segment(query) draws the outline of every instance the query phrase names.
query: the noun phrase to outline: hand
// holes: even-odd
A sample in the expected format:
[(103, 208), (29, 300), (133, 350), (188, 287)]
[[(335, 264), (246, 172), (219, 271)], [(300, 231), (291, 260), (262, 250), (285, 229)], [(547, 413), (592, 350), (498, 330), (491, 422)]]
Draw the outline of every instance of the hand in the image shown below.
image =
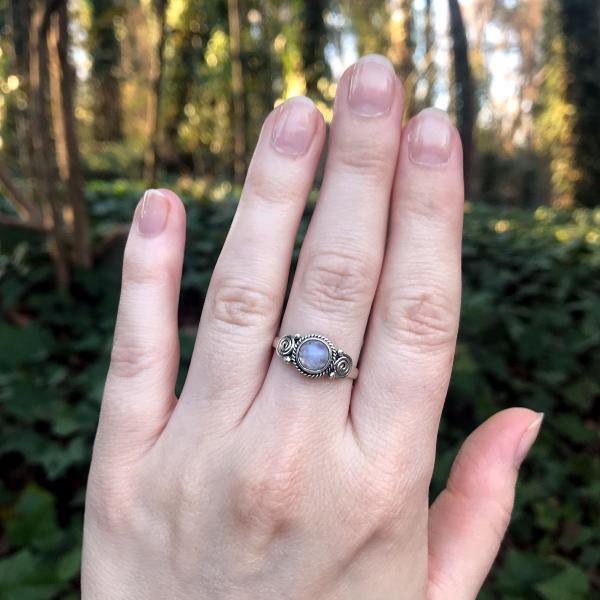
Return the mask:
[[(326, 125), (308, 99), (295, 97), (276, 109), (265, 121), (234, 221), (212, 277), (185, 386), (179, 399), (173, 395), (178, 362), (177, 302), (184, 247), (185, 215), (181, 201), (168, 190), (149, 191), (137, 209), (125, 251), (122, 292), (114, 343), (87, 494), (82, 578), (84, 599), (359, 599), (474, 599), (495, 556), (509, 520), (518, 467), (537, 434), (542, 417), (526, 409), (505, 410), (485, 423), (465, 441), (445, 490), (430, 508), (427, 502), (439, 419), (450, 375), (459, 318), (461, 224), (464, 211), (460, 138), (444, 113), (428, 108), (402, 130), (403, 90), (385, 58), (369, 56), (347, 71), (339, 82), (325, 175), (317, 207), (306, 235), (288, 303), (279, 326), (295, 235), (324, 143)], [(272, 352), (276, 334), (324, 334), (360, 363), (359, 379), (307, 379)]]

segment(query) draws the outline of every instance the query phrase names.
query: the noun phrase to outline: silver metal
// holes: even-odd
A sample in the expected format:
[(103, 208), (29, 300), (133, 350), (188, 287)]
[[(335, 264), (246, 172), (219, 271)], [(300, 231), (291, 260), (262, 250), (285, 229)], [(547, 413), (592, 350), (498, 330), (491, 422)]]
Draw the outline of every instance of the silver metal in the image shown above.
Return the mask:
[[(318, 334), (312, 334), (304, 335), (296, 334), (294, 335), (288, 335), (275, 338), (273, 345), (278, 356), (286, 362), (292, 365), (303, 375), (310, 378), (318, 378), (326, 376), (332, 379), (345, 378), (352, 379), (356, 379), (358, 375), (358, 369), (353, 366), (352, 358), (341, 349), (336, 347), (328, 338)], [(305, 343), (312, 340), (319, 341), (325, 344), (329, 351), (329, 357), (326, 365), (322, 368), (318, 370), (311, 370), (301, 363), (298, 358), (298, 351)]]

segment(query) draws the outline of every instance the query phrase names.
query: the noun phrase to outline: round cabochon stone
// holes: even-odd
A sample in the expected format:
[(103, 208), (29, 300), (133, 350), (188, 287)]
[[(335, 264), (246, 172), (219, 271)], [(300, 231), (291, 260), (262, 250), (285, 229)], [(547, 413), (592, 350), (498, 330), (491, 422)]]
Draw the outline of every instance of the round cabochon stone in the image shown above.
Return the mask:
[(326, 368), (330, 360), (330, 349), (326, 343), (317, 339), (310, 339), (301, 343), (297, 352), (297, 360), (300, 366), (311, 373), (320, 373)]

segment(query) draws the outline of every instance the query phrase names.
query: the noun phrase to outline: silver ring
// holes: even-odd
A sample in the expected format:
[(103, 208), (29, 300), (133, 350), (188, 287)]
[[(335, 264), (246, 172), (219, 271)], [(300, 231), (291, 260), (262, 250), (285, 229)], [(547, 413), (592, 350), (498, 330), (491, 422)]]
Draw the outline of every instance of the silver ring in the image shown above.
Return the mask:
[(325, 376), (332, 378), (343, 378), (356, 379), (358, 375), (358, 369), (353, 366), (352, 358), (340, 349), (335, 347), (329, 339), (317, 334), (302, 335), (297, 334), (278, 337), (272, 342), (277, 355), (286, 362), (294, 366), (301, 374), (310, 378), (317, 378)]

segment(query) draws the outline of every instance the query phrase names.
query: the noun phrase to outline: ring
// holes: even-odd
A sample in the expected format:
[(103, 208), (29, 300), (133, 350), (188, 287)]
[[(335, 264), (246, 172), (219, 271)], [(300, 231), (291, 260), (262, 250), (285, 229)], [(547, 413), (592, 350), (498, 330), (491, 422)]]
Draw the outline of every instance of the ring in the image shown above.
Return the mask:
[(302, 375), (312, 378), (318, 378), (326, 375), (332, 378), (343, 378), (356, 379), (358, 375), (358, 369), (353, 366), (352, 358), (340, 349), (335, 347), (331, 341), (325, 337), (317, 334), (301, 335), (297, 334), (278, 337), (272, 342), (277, 355), (286, 362), (294, 366)]

